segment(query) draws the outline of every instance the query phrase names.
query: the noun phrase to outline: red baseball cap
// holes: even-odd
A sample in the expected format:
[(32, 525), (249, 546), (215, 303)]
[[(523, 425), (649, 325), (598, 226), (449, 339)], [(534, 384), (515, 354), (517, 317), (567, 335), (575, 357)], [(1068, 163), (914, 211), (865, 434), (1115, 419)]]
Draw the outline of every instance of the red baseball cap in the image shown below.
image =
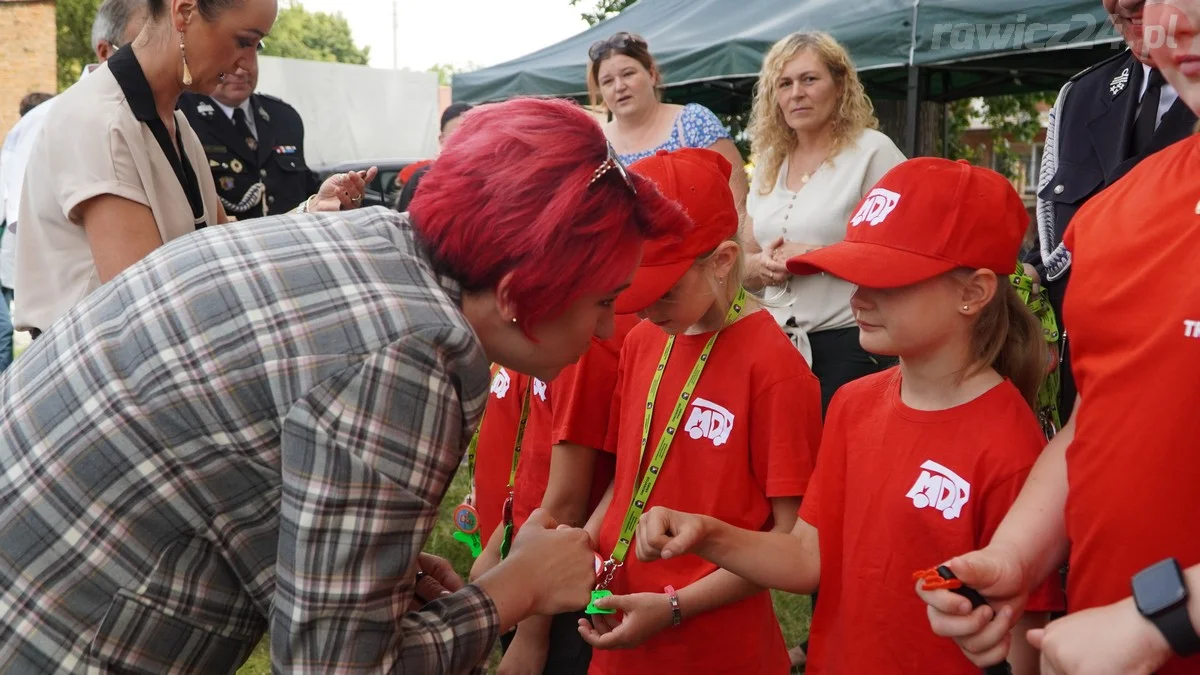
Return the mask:
[(786, 265), (794, 275), (808, 275), (823, 271), (866, 288), (895, 288), (915, 284), (958, 268), (989, 269), (1002, 276), (1012, 274), (1029, 221), (1025, 206), (1010, 182), (996, 171), (974, 166), (964, 160), (954, 161), (937, 158), (916, 158), (901, 163), (885, 174), (864, 198), (848, 224), (844, 241), (791, 258)]
[(729, 184), (732, 168), (730, 162), (717, 152), (705, 149), (687, 148), (672, 152), (662, 151), (632, 164), (630, 170), (653, 182), (665, 197), (680, 204), (693, 224), (681, 237), (675, 236), (650, 240), (645, 243), (641, 263), (634, 276), (631, 286), (618, 296), (614, 307), (618, 314), (631, 314), (643, 310), (667, 293), (696, 261), (736, 234), (738, 226), (738, 215)]

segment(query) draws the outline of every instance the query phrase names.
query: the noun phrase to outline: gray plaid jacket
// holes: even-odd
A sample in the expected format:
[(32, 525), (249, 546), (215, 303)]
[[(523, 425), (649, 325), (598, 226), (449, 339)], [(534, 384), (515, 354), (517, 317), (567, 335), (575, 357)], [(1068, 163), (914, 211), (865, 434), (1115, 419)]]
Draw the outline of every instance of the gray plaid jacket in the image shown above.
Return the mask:
[(474, 586), (408, 614), (415, 564), (487, 395), (489, 363), (459, 308), (460, 291), (454, 281), (437, 277), (404, 216), (378, 207), (344, 214), (283, 216), (203, 230), (166, 245), (92, 294), (35, 342), (0, 382), (0, 672), (17, 675), (39, 673), (232, 673), (268, 629), (276, 673), (454, 673), (472, 670), (487, 656), (498, 630), (494, 603)]

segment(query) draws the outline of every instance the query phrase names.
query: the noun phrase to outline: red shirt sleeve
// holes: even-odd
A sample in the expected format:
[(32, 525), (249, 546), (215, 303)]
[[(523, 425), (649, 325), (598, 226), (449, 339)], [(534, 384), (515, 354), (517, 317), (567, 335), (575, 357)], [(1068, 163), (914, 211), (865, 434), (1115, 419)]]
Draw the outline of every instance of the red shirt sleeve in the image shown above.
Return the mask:
[(604, 443), (601, 447), (604, 451), (615, 456), (617, 452), (620, 427), (619, 423), (622, 411), (622, 395), (625, 377), (630, 350), (623, 348), (619, 360), (611, 398), (608, 404), (608, 420)]
[(812, 472), (821, 430), (820, 390), (816, 377), (806, 374), (785, 378), (768, 387), (757, 395), (750, 407), (750, 452), (753, 471), (760, 488), (768, 498), (801, 496), (805, 493)]
[(618, 355), (601, 343), (595, 343), (574, 366), (563, 373), (554, 383), (551, 444), (568, 443), (596, 449), (605, 448), (610, 417), (618, 375)]
[[(987, 492), (984, 498), (982, 513), (981, 541), (984, 546), (988, 543), (1019, 494), (1030, 471), (1030, 467), (1006, 478)], [(1065, 609), (1065, 594), (1060, 574), (1054, 573), (1030, 593), (1026, 608), (1028, 611), (1043, 612), (1061, 611)]]

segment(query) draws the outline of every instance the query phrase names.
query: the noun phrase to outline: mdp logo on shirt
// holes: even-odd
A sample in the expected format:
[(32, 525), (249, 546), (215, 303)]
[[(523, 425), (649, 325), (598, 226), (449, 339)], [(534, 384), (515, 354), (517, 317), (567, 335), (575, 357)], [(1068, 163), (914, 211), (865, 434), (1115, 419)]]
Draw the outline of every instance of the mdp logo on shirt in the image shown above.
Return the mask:
[(497, 399), (504, 399), (511, 385), (511, 377), (504, 368), (499, 368), (492, 382), (491, 391), (495, 395)]
[(538, 397), (541, 401), (545, 402), (547, 397), (547, 384), (539, 379), (535, 378), (533, 381), (533, 394)]
[(934, 508), (941, 512), (945, 519), (952, 520), (958, 517), (969, 499), (970, 493), (970, 484), (951, 470), (929, 459), (921, 465), (922, 472), (916, 482), (906, 495), (918, 509)]
[(683, 429), (695, 440), (706, 438), (713, 441), (714, 446), (719, 447), (727, 442), (734, 426), (734, 415), (722, 406), (701, 398), (695, 398), (692, 404), (691, 413)]

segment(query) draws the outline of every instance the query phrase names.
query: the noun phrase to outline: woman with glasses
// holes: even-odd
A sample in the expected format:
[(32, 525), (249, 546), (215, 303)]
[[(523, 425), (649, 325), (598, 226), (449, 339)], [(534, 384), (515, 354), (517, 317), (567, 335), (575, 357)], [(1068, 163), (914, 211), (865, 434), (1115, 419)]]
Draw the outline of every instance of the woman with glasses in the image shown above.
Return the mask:
[[(841, 384), (882, 369), (885, 364), (862, 349), (850, 302), (853, 285), (827, 275), (794, 277), (785, 268), (786, 259), (843, 240), (846, 225), (876, 181), (906, 158), (888, 137), (876, 130), (879, 125), (847, 51), (829, 35), (817, 32), (794, 33), (775, 44), (766, 56), (756, 90), (749, 130), (756, 169), (747, 204), (749, 253), (748, 262), (749, 288), (763, 290), (768, 308), (808, 360), (821, 383), (823, 409)], [(862, 214), (870, 216), (875, 199), (862, 204)], [(887, 195), (878, 198), (881, 209), (888, 205)]]
[[(35, 337), (96, 288), (165, 243), (206, 226), (227, 223), (227, 217), (219, 202), (204, 148), (176, 103), (183, 91), (212, 92), (227, 75), (254, 63), (259, 45), (276, 20), (277, 0), (146, 0), (147, 24), (132, 43), (115, 51), (108, 61), (59, 97), (39, 133), (28, 162), (19, 219), (22, 234), (17, 243), (16, 284), (22, 298), (15, 318), (18, 329), (31, 331)], [(312, 211), (357, 206), (366, 187), (362, 175), (342, 174), (326, 181), (315, 200), (307, 203)]]
[(641, 36), (620, 31), (607, 39), (595, 42), (589, 49), (588, 89), (593, 106), (602, 105), (611, 115), (604, 132), (624, 163), (628, 164), (653, 155), (660, 150), (672, 151), (687, 147), (712, 149), (725, 157), (735, 167), (730, 182), (739, 214), (743, 213), (748, 186), (743, 166), (744, 162), (728, 131), (712, 111), (699, 104), (676, 105), (662, 102), (660, 95), (663, 78), (645, 40)]

